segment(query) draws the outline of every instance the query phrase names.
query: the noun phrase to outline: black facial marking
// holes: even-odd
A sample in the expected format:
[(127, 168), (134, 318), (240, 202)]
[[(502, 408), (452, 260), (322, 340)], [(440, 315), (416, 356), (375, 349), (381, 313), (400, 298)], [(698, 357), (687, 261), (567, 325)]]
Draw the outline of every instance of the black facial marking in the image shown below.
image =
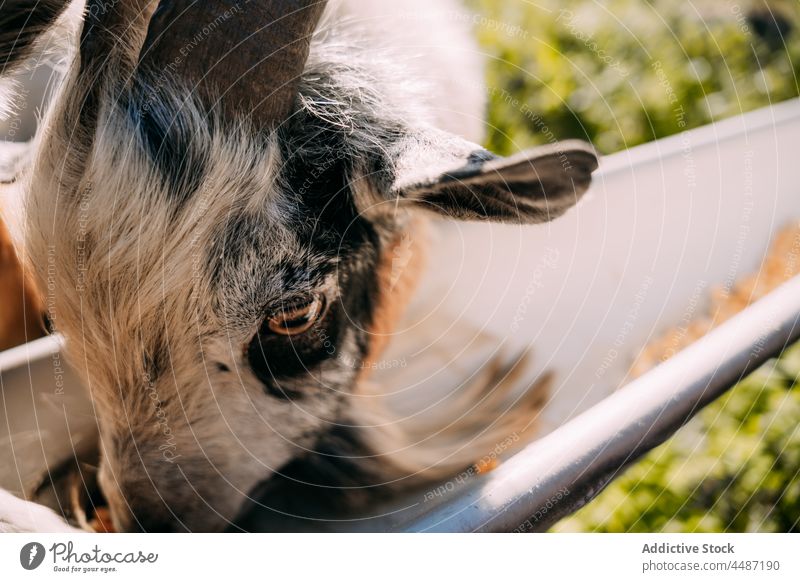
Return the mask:
[[(320, 126), (320, 120), (306, 119), (294, 126), (294, 131), (281, 136), (284, 193), (292, 202), (288, 207), (297, 214), (286, 218), (293, 226), (292, 231), (298, 242), (315, 260), (315, 266), (289, 261), (264, 275), (279, 283), (288, 301), (296, 288), (314, 288), (308, 282), (323, 281), (320, 270), (336, 277), (339, 296), (330, 306), (325, 318), (301, 334), (287, 337), (270, 332), (265, 322), (246, 350), (249, 363), (269, 394), (283, 398), (299, 398), (310, 390), (324, 389), (324, 372), (335, 366), (339, 378), (354, 377), (369, 347), (368, 329), (378, 296), (376, 269), (381, 251), (380, 226), (360, 214), (354, 201), (350, 183), (354, 170), (353, 153), (343, 132)], [(240, 238), (241, 225), (232, 223), (226, 235), (228, 239)], [(354, 342), (353, 350), (342, 345), (346, 327)], [(262, 321), (270, 317), (268, 305)], [(368, 155), (359, 162), (371, 159)], [(349, 386), (335, 386), (346, 390)]]
[(247, 351), (247, 358), (253, 372), (262, 383), (268, 393), (276, 397), (288, 399), (299, 399), (309, 392), (315, 392), (317, 387), (312, 385), (319, 380), (320, 372), (318, 365), (322, 362), (336, 356), (339, 349), (339, 341), (343, 323), (342, 311), (339, 305), (331, 305), (323, 319), (318, 322), (305, 332), (292, 336), (276, 334), (269, 329), (265, 320), (258, 333), (249, 344)]
[[(235, 525), (249, 531), (262, 531), (264, 524), (259, 517), (265, 514), (265, 507), (277, 512), (308, 519), (324, 519), (348, 514), (363, 507), (368, 503), (387, 498), (396, 490), (396, 484), (383, 484), (380, 473), (374, 465), (380, 460), (371, 460), (370, 451), (361, 441), (358, 430), (344, 425), (338, 425), (319, 436), (312, 452), (290, 462), (275, 475), (258, 486), (249, 496), (255, 503), (244, 507)], [(255, 507), (260, 502), (263, 507)]]
[[(290, 197), (299, 216), (313, 217), (307, 225), (296, 233), (302, 242), (317, 251), (333, 257), (343, 247), (345, 251), (363, 241), (363, 229), (368, 227), (359, 216), (349, 185), (351, 170), (347, 147), (336, 132), (321, 131), (283, 141), (284, 177), (287, 188), (286, 195)], [(315, 140), (311, 151), (308, 140)]]
[(206, 165), (209, 157), (204, 145), (209, 141), (193, 134), (198, 128), (187, 119), (187, 108), (171, 102), (164, 92), (142, 81), (134, 86), (128, 106), (128, 115), (136, 126), (142, 141), (168, 187), (169, 194), (177, 209), (181, 208), (200, 187), (204, 178)]
[[(275, 131), (282, 165), (269, 200), (281, 210), (269, 214), (270, 220), (279, 220), (282, 224), (264, 224), (265, 215), (251, 210), (235, 210), (222, 221), (207, 255), (209, 273), (222, 301), (231, 301), (227, 287), (232, 280), (249, 281), (245, 299), (237, 298), (235, 309), (225, 311), (245, 325), (259, 325), (259, 330), (242, 349), (248, 364), (269, 395), (284, 399), (305, 398), (331, 389), (347, 393), (358, 372), (370, 345), (369, 331), (379, 294), (377, 269), (386, 233), (395, 229), (394, 216), (367, 217), (360, 212), (352, 191), (354, 179), (369, 179), (374, 186), (387, 188), (393, 181), (391, 164), (386, 158), (387, 147), (404, 136), (398, 126), (360, 114), (348, 117), (355, 123), (371, 124), (369, 132), (334, 123), (336, 116), (316, 115), (301, 109)], [(309, 329), (294, 335), (276, 334), (266, 323), (281, 303), (318, 290), (333, 277), (337, 291), (326, 316)], [(277, 243), (271, 232), (287, 231), (294, 240), (286, 252), (269, 247)], [(258, 258), (263, 252), (264, 262), (259, 264)], [(358, 107), (355, 95), (351, 107)]]

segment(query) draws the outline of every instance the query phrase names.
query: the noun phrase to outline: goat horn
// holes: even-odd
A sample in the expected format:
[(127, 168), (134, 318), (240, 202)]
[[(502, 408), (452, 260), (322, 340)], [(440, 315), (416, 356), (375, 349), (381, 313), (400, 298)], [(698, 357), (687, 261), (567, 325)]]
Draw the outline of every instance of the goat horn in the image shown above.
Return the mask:
[(140, 58), (140, 64), (159, 75), (170, 74), (187, 83), (213, 106), (219, 105), (225, 116), (251, 116), (258, 125), (267, 127), (279, 124), (290, 115), (297, 91), (297, 84), (308, 57), (310, 40), (325, 7), (326, 0), (161, 0), (151, 20)]

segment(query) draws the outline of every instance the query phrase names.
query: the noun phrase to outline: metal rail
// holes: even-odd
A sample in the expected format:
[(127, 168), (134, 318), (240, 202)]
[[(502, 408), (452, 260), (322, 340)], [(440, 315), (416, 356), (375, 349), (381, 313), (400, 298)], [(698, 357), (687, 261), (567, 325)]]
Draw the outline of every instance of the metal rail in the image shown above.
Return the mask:
[(563, 517), (577, 510), (591, 500), (627, 466), (664, 441), (709, 403), (720, 396), (747, 374), (800, 338), (800, 277), (796, 277), (652, 371), (605, 399), (600, 403), (515, 455), (496, 470), (485, 481), (429, 512), (399, 526), (400, 531), (427, 532), (545, 531)]

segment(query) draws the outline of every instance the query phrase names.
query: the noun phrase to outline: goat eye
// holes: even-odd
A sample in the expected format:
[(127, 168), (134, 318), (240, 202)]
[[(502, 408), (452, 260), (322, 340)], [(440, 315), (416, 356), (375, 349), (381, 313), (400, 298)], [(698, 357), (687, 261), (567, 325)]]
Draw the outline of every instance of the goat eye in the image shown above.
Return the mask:
[(273, 333), (286, 336), (293, 336), (303, 333), (309, 329), (324, 316), (327, 308), (327, 302), (323, 294), (316, 294), (309, 302), (299, 305), (295, 305), (284, 309), (270, 317), (267, 321), (267, 328)]

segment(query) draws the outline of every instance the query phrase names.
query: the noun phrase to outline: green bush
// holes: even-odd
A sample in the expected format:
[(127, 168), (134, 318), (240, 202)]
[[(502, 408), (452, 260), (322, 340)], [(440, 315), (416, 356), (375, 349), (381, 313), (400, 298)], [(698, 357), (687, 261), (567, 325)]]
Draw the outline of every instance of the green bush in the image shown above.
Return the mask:
[[(606, 154), (800, 95), (800, 9), (795, 1), (770, 2), (770, 11), (753, 12), (744, 1), (679, 3), (672, 0), (613, 0), (603, 3), (580, 0), (537, 0), (536, 4), (523, 1), (470, 0), (479, 13), (476, 23), (485, 51), (494, 56), (487, 71), (490, 129), (487, 146), (504, 155), (525, 147), (572, 136), (590, 140)], [(800, 347), (795, 346), (776, 362), (751, 375), (609, 486), (595, 501), (557, 526), (558, 531), (795, 531), (800, 517), (800, 387)]]
[[(782, 39), (778, 30), (759, 37), (757, 24), (747, 20), (744, 2), (682, 3), (672, 1), (613, 0), (604, 3), (575, 0), (511, 1), (471, 0), (481, 15), (477, 20), (479, 37), (486, 51), (494, 57), (486, 74), (491, 98), (489, 121), (493, 128), (487, 142), (490, 148), (501, 153), (549, 141), (548, 128), (557, 138), (578, 137), (591, 140), (605, 154), (800, 95), (800, 37), (794, 29)], [(795, 28), (800, 24), (800, 10), (795, 2), (775, 3), (775, 17), (762, 15), (767, 24), (777, 20)], [(512, 105), (514, 98), (526, 108)], [(698, 13), (697, 5), (709, 7)]]

